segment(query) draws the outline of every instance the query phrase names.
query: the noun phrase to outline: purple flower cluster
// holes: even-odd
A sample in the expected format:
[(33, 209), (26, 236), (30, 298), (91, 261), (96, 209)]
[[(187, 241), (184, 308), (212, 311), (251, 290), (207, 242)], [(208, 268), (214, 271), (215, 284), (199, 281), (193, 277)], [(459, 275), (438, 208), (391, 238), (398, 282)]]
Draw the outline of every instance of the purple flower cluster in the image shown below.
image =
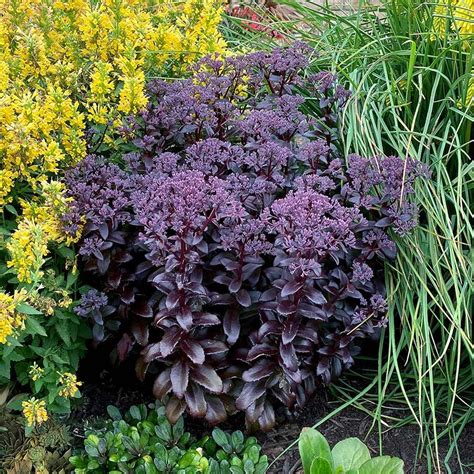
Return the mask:
[[(384, 260), (395, 258), (396, 248), (386, 230), (406, 232), (416, 223), (416, 210), (410, 200), (416, 177), (426, 173), (417, 162), (393, 157), (349, 157), (347, 167), (337, 151), (337, 113), (350, 94), (326, 71), (305, 79), (303, 74), (310, 51), (305, 45), (296, 44), (291, 48), (227, 59), (207, 58), (193, 68), (190, 78), (171, 84), (159, 80), (149, 84), (150, 104), (145, 112), (129, 121), (122, 132), (137, 148), (123, 157), (123, 167), (107, 163), (103, 158), (91, 156), (68, 173), (66, 181), (73, 203), (64, 223), (71, 232), (86, 221), (79, 250), (85, 274), (101, 293), (87, 293), (77, 311), (92, 318), (97, 341), (107, 337), (116, 342), (119, 359), (135, 354), (138, 377), (155, 374), (154, 393), (157, 398), (167, 397), (167, 416), (173, 421), (185, 410), (214, 424), (239, 410), (245, 411), (247, 424), (269, 430), (275, 422), (274, 403), (282, 403), (289, 408), (303, 405), (320, 383), (326, 383), (352, 365), (358, 342), (375, 334), (384, 323), (387, 306), (384, 296), (383, 273)], [(300, 109), (309, 102), (316, 117), (306, 117)], [(309, 100), (297, 92), (308, 89)]]

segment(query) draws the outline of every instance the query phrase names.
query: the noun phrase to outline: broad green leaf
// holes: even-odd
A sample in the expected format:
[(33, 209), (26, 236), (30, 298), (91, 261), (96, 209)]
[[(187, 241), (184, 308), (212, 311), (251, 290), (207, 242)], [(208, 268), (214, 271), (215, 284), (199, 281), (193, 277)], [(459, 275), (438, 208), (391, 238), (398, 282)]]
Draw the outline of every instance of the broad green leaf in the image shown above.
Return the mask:
[(121, 420), (122, 418), (120, 411), (116, 407), (112, 405), (108, 405), (107, 408), (107, 412), (112, 420), (117, 421)]
[(42, 336), (47, 337), (47, 334), (45, 330), (42, 326), (34, 317), (30, 315), (25, 321), (26, 327), (29, 333), (36, 335), (37, 334)]
[(21, 313), (23, 314), (30, 315), (39, 315), (43, 314), (42, 312), (27, 304), (23, 303), (16, 305), (16, 310)]
[(226, 434), (220, 429), (215, 427), (212, 433), (212, 436), (217, 445), (223, 447), (229, 444)]
[(382, 456), (371, 459), (362, 465), (359, 469), (359, 474), (404, 474), (404, 464), (401, 459), (388, 456)]
[(303, 465), (304, 473), (306, 474), (310, 474), (310, 471), (312, 463), (315, 458), (321, 458), (327, 460), (332, 469), (332, 458), (330, 448), (328, 443), (322, 434), (313, 428), (303, 428), (302, 432), (299, 439), (299, 450)]
[(313, 460), (313, 461), (310, 468), (310, 474), (333, 474), (333, 470), (328, 460), (323, 458), (318, 457)]
[(365, 444), (357, 438), (348, 438), (337, 443), (332, 450), (332, 456), (335, 468), (342, 466), (343, 470), (347, 471), (351, 469), (358, 469), (361, 465), (370, 460), (370, 452)]

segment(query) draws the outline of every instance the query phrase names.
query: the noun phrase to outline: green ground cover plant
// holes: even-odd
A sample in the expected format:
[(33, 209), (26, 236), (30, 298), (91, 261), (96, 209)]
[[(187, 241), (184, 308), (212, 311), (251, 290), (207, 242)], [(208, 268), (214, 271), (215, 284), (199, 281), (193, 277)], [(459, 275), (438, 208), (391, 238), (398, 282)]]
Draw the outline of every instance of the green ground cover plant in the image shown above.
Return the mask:
[(254, 437), (245, 438), (240, 430), (229, 434), (215, 427), (211, 435), (196, 440), (184, 428), (184, 421), (181, 416), (174, 425), (170, 424), (165, 415), (165, 407), (157, 402), (157, 404), (132, 406), (123, 417), (117, 408), (109, 405), (108, 410), (111, 419), (101, 428), (88, 431), (84, 443), (84, 451), (70, 458), (77, 474), (90, 473), (113, 473), (117, 472), (140, 474), (264, 474), (268, 466), (267, 456), (261, 454), (259, 445)]

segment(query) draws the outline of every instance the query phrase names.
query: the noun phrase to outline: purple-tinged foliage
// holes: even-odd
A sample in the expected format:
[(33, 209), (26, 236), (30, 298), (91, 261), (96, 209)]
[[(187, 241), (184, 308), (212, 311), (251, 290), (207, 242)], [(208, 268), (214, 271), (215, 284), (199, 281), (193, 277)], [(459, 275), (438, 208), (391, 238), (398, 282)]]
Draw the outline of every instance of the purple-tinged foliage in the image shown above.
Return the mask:
[[(150, 104), (145, 112), (131, 120), (122, 131), (136, 145), (136, 151), (123, 156), (124, 169), (91, 155), (68, 174), (66, 181), (73, 204), (64, 224), (73, 232), (86, 220), (79, 251), (84, 271), (101, 294), (88, 293), (77, 311), (93, 320), (95, 339), (113, 338), (120, 361), (132, 353), (137, 357), (136, 371), (139, 377), (155, 373), (154, 394), (160, 399), (168, 397), (167, 414), (174, 421), (184, 410), (213, 424), (240, 410), (245, 412), (248, 425), (270, 430), (275, 421), (274, 403), (301, 407), (321, 382), (328, 383), (350, 365), (362, 339), (376, 335), (386, 318), (383, 278), (384, 261), (395, 258), (397, 248), (386, 232), (390, 227), (403, 234), (416, 223), (416, 210), (410, 200), (415, 178), (425, 173), (419, 162), (392, 157), (349, 157), (347, 165), (337, 151), (337, 113), (350, 95), (329, 72), (306, 78), (302, 76), (311, 50), (299, 43), (292, 48), (225, 59), (207, 58), (193, 68), (191, 78), (171, 84), (159, 80), (149, 84)], [(308, 102), (316, 116), (307, 118), (299, 108)], [(297, 93), (309, 89), (309, 100)]]

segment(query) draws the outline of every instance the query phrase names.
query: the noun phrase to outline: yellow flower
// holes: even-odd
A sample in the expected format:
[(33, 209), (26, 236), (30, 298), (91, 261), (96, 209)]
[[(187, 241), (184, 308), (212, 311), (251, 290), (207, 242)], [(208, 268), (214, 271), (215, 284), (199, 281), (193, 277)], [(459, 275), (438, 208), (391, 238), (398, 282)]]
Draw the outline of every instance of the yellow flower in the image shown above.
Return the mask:
[(28, 426), (32, 427), (38, 425), (39, 425), (48, 420), (48, 414), (45, 408), (46, 404), (44, 400), (37, 400), (34, 396), (27, 401), (22, 401), (23, 414), (26, 419)]
[(443, 37), (447, 33), (457, 33), (461, 39), (465, 39), (465, 46), (469, 47), (471, 43), (469, 38), (474, 35), (474, 0), (439, 0), (434, 10), (433, 27), (432, 40), (439, 36)]
[(68, 372), (60, 374), (59, 382), (62, 386), (61, 390), (59, 391), (59, 395), (66, 398), (70, 398), (75, 396), (78, 391), (78, 387), (82, 385), (82, 382), (78, 381), (76, 375)]
[(30, 366), (29, 374), (32, 380), (32, 381), (36, 381), (40, 379), (43, 376), (44, 372), (44, 368), (39, 367), (37, 363), (35, 361), (32, 366)]
[(25, 293), (21, 291), (16, 293), (12, 296), (4, 292), (0, 292), (0, 344), (5, 344), (7, 341), (7, 337), (13, 335), (17, 329), (24, 329), (24, 316), (16, 311), (16, 307), (25, 297)]

